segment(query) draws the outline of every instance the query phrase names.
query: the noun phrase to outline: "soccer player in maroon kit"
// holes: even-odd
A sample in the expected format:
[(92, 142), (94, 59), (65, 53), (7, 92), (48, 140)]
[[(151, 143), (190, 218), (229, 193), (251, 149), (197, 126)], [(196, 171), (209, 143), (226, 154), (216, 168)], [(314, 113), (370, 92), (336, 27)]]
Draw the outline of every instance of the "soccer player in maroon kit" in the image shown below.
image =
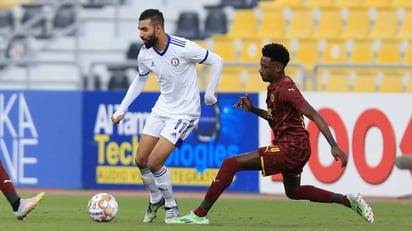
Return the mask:
[(248, 170), (260, 170), (263, 176), (267, 176), (282, 173), (285, 192), (288, 198), (296, 200), (306, 200), (323, 203), (338, 203), (352, 209), (370, 224), (374, 221), (374, 215), (371, 208), (359, 193), (353, 193), (346, 195), (332, 192), (310, 185), (301, 185), (301, 175), (303, 168), (309, 159), (311, 151), (309, 136), (304, 124), (304, 116), (313, 121), (331, 146), (331, 153), (335, 160), (341, 163), (341, 167), (345, 167), (347, 163), (347, 156), (338, 146), (327, 124), (322, 117), (304, 98), (292, 79), (286, 75), (284, 70), (289, 61), (289, 52), (283, 45), (274, 43), (263, 46), (259, 72), (263, 81), (268, 82), (266, 103), (267, 110), (254, 107), (250, 99), (247, 95), (240, 98), (233, 108), (241, 108), (258, 116), (268, 121), (274, 135), (273, 143), (265, 147), (261, 147), (254, 151), (235, 156), (229, 157), (224, 160), (220, 169), (208, 190), (200, 206), (189, 214), (175, 219), (170, 223), (181, 224), (210, 224), (206, 215), (222, 193), (231, 183), (236, 172)]
[(4, 195), (10, 204), (15, 215), (17, 219), (21, 220), (25, 220), (29, 213), (38, 206), (40, 202), (43, 198), (46, 193), (42, 192), (33, 197), (25, 199), (19, 197), (13, 184), (0, 159), (0, 190)]

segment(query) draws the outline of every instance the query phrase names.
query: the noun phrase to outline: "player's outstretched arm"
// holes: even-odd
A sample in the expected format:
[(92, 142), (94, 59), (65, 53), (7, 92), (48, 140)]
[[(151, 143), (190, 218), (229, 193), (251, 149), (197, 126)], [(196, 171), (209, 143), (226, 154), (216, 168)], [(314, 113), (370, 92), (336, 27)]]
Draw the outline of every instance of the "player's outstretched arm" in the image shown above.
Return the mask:
[(266, 120), (268, 120), (268, 115), (267, 111), (253, 106), (253, 105), (248, 95), (247, 95), (240, 97), (240, 98), (237, 103), (232, 106), (232, 107), (236, 109), (240, 107), (246, 111), (251, 112)]

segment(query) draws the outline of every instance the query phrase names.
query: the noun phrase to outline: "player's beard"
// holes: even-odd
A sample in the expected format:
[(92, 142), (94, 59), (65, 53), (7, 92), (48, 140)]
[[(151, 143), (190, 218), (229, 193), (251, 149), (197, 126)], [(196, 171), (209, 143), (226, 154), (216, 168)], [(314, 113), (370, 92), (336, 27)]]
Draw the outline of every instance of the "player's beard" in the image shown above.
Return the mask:
[(149, 39), (148, 41), (144, 41), (144, 44), (147, 49), (151, 48), (152, 47), (157, 43), (158, 39), (155, 35), (154, 33)]

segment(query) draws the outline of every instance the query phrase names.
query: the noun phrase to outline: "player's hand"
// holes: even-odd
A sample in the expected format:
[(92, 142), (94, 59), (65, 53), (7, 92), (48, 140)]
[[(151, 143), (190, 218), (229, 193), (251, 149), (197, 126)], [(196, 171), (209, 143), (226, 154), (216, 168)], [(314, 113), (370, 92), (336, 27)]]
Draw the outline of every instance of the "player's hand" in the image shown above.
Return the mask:
[(217, 103), (217, 99), (216, 94), (210, 94), (206, 93), (204, 97), (204, 101), (206, 105), (211, 106)]
[(124, 118), (124, 114), (121, 114), (116, 117), (114, 117), (114, 115), (111, 117), (112, 123), (116, 125), (120, 123), (120, 121)]
[(347, 157), (345, 153), (336, 145), (334, 147), (333, 145), (331, 152), (335, 160), (336, 161), (341, 163), (341, 167), (346, 167), (347, 163)]
[(237, 103), (232, 106), (232, 107), (236, 109), (240, 107), (241, 108), (245, 110), (246, 111), (250, 111), (253, 106), (251, 101), (248, 95), (247, 95), (240, 97), (240, 98)]

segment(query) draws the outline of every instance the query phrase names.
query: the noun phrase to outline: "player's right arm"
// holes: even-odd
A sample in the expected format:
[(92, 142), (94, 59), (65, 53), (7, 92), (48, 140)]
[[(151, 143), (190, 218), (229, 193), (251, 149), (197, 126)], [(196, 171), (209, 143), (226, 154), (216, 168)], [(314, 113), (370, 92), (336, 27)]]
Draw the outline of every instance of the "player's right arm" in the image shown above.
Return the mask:
[(148, 76), (139, 76), (139, 74), (137, 74), (137, 75), (129, 87), (126, 94), (121, 103), (119, 107), (116, 111), (112, 116), (112, 120), (113, 124), (118, 124), (124, 117), (124, 115), (131, 103), (140, 95), (143, 90), (145, 85), (148, 78)]
[(266, 120), (269, 120), (267, 111), (260, 108), (254, 107), (248, 95), (245, 95), (240, 98), (237, 103), (232, 106), (235, 109), (240, 107), (246, 111), (251, 112)]

